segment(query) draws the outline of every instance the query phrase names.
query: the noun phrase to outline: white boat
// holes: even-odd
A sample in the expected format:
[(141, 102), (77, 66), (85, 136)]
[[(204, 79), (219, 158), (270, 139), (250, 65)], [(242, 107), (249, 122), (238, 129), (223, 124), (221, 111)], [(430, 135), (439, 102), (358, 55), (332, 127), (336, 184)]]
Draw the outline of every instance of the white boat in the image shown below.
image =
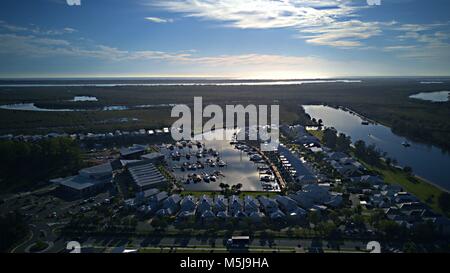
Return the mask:
[(411, 145), (409, 142), (405, 141), (401, 143), (403, 144), (402, 145), (405, 147), (410, 147)]
[(206, 174), (203, 176), (203, 180), (206, 182), (210, 182), (210, 176)]

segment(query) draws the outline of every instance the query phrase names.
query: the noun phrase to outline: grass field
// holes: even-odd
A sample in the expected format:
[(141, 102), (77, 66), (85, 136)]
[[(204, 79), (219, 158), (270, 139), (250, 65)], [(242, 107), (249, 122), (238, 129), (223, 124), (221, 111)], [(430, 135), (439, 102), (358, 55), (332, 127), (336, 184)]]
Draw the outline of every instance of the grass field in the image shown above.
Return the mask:
[(312, 135), (316, 137), (320, 140), (322, 140), (323, 136), (323, 131), (321, 130), (308, 130), (308, 132)]

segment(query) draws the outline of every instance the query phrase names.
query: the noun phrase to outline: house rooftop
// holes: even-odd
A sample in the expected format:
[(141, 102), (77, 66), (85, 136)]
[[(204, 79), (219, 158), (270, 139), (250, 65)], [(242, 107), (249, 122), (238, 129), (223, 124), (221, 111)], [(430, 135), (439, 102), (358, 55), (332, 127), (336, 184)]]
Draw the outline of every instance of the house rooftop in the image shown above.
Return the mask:
[(164, 155), (162, 153), (156, 152), (151, 153), (145, 154), (141, 156), (141, 159), (146, 160), (153, 160), (157, 159), (164, 158)]
[(303, 179), (307, 178), (310, 179), (315, 179), (314, 175), (305, 167), (304, 163), (287, 148), (285, 146), (279, 145), (278, 150), (279, 154), (284, 156), (290, 163), (291, 164), (293, 169), (296, 171), (296, 175), (298, 175), (298, 177), (304, 177)]
[(150, 197), (159, 193), (159, 190), (157, 189), (147, 189), (149, 190), (142, 191), (141, 194), (142, 194), (144, 198), (146, 198)]
[(80, 174), (83, 174), (92, 175), (105, 173), (112, 172), (112, 167), (110, 162), (94, 166), (80, 170)]
[(158, 203), (162, 201), (168, 197), (168, 193), (164, 191), (162, 192), (160, 192), (155, 195), (152, 196), (151, 199), (152, 200)]
[(144, 151), (148, 148), (147, 147), (146, 145), (142, 145), (134, 144), (133, 146), (126, 148), (121, 148), (120, 151), (121, 156), (127, 156), (132, 155), (137, 153), (146, 152)]
[(128, 170), (134, 182), (140, 187), (144, 187), (148, 186), (157, 185), (161, 183), (166, 182), (166, 179), (152, 163), (147, 163), (145, 164), (129, 167)]
[(51, 180), (52, 184), (53, 183), (59, 184), (76, 190), (82, 190), (103, 182), (105, 181), (103, 181), (92, 179), (88, 177), (78, 175), (64, 178), (59, 178)]

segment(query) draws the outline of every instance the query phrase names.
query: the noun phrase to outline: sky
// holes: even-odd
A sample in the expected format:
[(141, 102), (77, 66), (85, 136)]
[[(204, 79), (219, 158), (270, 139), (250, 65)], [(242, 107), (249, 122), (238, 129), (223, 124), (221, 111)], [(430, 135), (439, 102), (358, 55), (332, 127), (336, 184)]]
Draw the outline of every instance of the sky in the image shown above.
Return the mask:
[(374, 76), (450, 76), (450, 0), (380, 0), (378, 6), (374, 0), (139, 0), (2, 0), (0, 11), (0, 78), (52, 77), (214, 77), (268, 79), (291, 79)]

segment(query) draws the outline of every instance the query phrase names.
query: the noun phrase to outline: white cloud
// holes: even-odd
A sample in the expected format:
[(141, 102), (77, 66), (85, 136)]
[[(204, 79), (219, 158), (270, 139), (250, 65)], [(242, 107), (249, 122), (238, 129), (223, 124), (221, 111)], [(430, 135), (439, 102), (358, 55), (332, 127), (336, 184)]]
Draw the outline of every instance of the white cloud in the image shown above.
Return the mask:
[[(90, 67), (95, 68), (96, 73), (107, 75), (109, 71), (119, 71), (123, 74), (132, 74), (151, 75), (151, 73), (173, 75), (197, 75), (248, 78), (309, 78), (365, 75), (369, 76), (395, 74), (399, 71), (392, 67), (378, 63), (367, 65), (367, 63), (350, 60), (342, 61), (336, 61), (316, 56), (300, 56), (273, 54), (230, 54), (205, 56), (193, 50), (170, 52), (146, 50), (140, 51), (130, 51), (104, 45), (83, 46), (67, 40), (37, 37), (32, 35), (0, 34), (0, 54), (13, 55), (16, 60), (20, 59), (22, 63), (36, 63), (36, 59), (43, 58), (47, 59), (63, 60), (68, 67), (61, 69), (60, 67), (54, 68), (50, 66), (45, 69), (53, 68), (63, 73), (70, 71), (71, 58), (89, 61)], [(403, 75), (415, 73), (420, 75), (418, 71), (402, 70)], [(418, 69), (421, 67), (411, 67), (411, 69)], [(80, 72), (83, 73), (85, 68), (81, 68)], [(392, 48), (391, 50), (402, 50)]]
[(441, 60), (450, 58), (450, 32), (448, 28), (450, 24), (450, 22), (444, 23), (422, 24), (397, 24), (392, 27), (392, 30), (401, 32), (402, 34), (398, 35), (396, 39), (398, 41), (397, 45), (386, 46), (383, 50), (387, 52), (394, 52), (398, 57), (406, 59), (427, 60), (433, 59), (436, 60)]
[[(293, 78), (362, 75), (383, 75), (390, 71), (398, 74), (388, 66), (349, 61), (341, 62), (314, 56), (298, 56), (274, 54), (231, 54), (205, 56), (193, 49), (171, 52), (148, 50), (137, 50), (131, 51), (106, 45), (100, 45), (92, 41), (88, 43), (71, 35), (61, 36), (56, 35), (75, 33), (77, 30), (70, 28), (55, 30), (42, 29), (32, 24), (26, 27), (15, 26), (0, 20), (0, 54), (11, 55), (34, 63), (34, 58), (44, 58), (67, 57), (68, 63), (72, 57), (92, 61), (93, 66), (114, 63), (109, 67), (120, 67), (124, 69), (136, 65), (156, 70), (170, 67), (171, 71), (178, 71), (201, 74), (213, 73), (225, 76), (259, 78)], [(449, 33), (441, 24), (401, 24), (397, 22), (366, 22), (359, 20), (352, 9), (359, 9), (346, 4), (334, 6), (336, 1), (301, 1), (301, 10), (298, 1), (280, 1), (268, 4), (272, 9), (267, 10), (262, 7), (270, 1), (260, 0), (263, 6), (258, 6), (259, 14), (253, 14), (250, 6), (245, 5), (228, 8), (228, 12), (219, 11), (210, 18), (225, 18), (221, 21), (232, 27), (247, 28), (268, 28), (289, 27), (299, 31), (297, 37), (304, 39), (310, 44), (331, 46), (345, 48), (368, 48), (364, 41), (382, 34), (385, 29), (399, 33), (398, 44), (391, 44), (381, 48), (384, 52), (404, 58), (425, 60), (431, 58), (440, 60), (450, 58)], [(214, 6), (217, 2), (201, 0), (195, 0), (196, 5), (203, 3)], [(154, 17), (149, 17), (152, 22), (160, 20), (173, 20)], [(187, 13), (186, 16), (196, 16), (207, 19), (199, 14)], [(217, 0), (222, 5), (233, 1)]]
[(0, 21), (0, 29), (2, 29), (11, 32), (21, 32), (26, 31), (29, 29), (27, 28), (10, 24), (4, 21)]
[[(310, 44), (343, 48), (375, 49), (378, 47), (368, 45), (369, 39), (375, 37), (383, 35), (388, 31), (403, 33), (397, 36), (400, 41), (414, 40), (416, 42), (427, 44), (427, 47), (446, 47), (448, 37), (445, 32), (426, 33), (441, 27), (448, 27), (450, 23), (430, 23), (426, 24), (408, 23), (403, 24), (396, 21), (363, 21), (359, 14), (362, 9), (377, 8), (368, 6), (366, 1), (334, 0), (202, 0), (156, 0), (152, 5), (171, 12), (179, 13), (186, 17), (191, 17), (219, 22), (223, 26), (244, 29), (259, 29), (290, 28), (298, 32), (294, 37), (304, 39)], [(386, 46), (383, 50), (388, 51), (399, 51)], [(408, 46), (403, 44), (395, 45), (389, 47)], [(410, 46), (402, 49), (412, 49)]]
[(368, 8), (367, 4), (359, 7), (350, 1), (342, 0), (285, 0), (281, 1), (261, 0), (250, 0), (246, 1), (234, 0), (184, 0), (178, 1), (170, 0), (156, 1), (156, 6), (172, 12), (181, 13), (188, 17), (194, 17), (206, 20), (212, 20), (222, 22), (225, 26), (246, 29), (292, 28), (301, 33), (295, 37), (306, 38), (308, 43), (338, 47), (356, 47), (363, 46), (362, 40), (378, 35), (382, 32), (380, 27), (381, 23), (375, 22), (364, 22), (355, 19), (359, 10)]
[(301, 27), (317, 25), (333, 22), (336, 17), (345, 16), (351, 16), (358, 8), (347, 5), (348, 1), (317, 0), (297, 1), (290, 1), (250, 0), (246, 1), (234, 0), (185, 0), (179, 1), (165, 0), (163, 1), (157, 1), (156, 6), (163, 8), (169, 11), (183, 13), (187, 16), (219, 21), (228, 22), (227, 25), (239, 28), (269, 28), (292, 27)]
[(12, 33), (31, 33), (37, 35), (41, 35), (46, 36), (44, 35), (54, 36), (58, 35), (71, 34), (77, 32), (77, 30), (73, 28), (67, 27), (60, 29), (47, 29), (45, 30), (35, 25), (30, 25), (26, 27), (12, 24), (0, 20), (0, 30)]
[(153, 60), (176, 61), (184, 61), (191, 55), (187, 53), (170, 53), (158, 51), (131, 51), (123, 50), (113, 47), (102, 45), (95, 45), (88, 47), (75, 44), (67, 40), (44, 37), (40, 37), (32, 35), (0, 34), (0, 54), (17, 55), (22, 57), (31, 58), (56, 57), (60, 56), (90, 58), (100, 59), (104, 61), (110, 61), (117, 62), (139, 60)]
[(81, 4), (81, 0), (66, 0), (66, 3), (70, 6), (80, 6)]
[(392, 52), (406, 50), (410, 50), (415, 49), (418, 47), (414, 45), (398, 45), (396, 46), (385, 46), (383, 50), (387, 52)]
[(4, 34), (0, 34), (0, 54), (16, 55), (28, 57), (32, 56), (35, 57), (39, 57), (57, 55), (59, 51), (66, 50), (71, 47), (71, 43), (68, 41), (60, 39), (54, 39), (38, 37), (31, 35)]
[(169, 19), (156, 17), (146, 17), (145, 19), (151, 22), (156, 23), (169, 23), (173, 22), (173, 19)]
[(382, 31), (381, 26), (385, 24), (374, 22), (363, 22), (359, 20), (348, 20), (350, 21), (337, 22), (324, 26), (303, 29), (302, 31), (306, 33), (311, 33), (311, 36), (302, 36), (308, 40), (305, 40), (309, 43), (321, 45), (329, 45), (337, 47), (358, 47), (363, 46), (362, 40), (368, 39), (375, 36), (381, 35)]
[(81, 46), (66, 40), (61, 39), (43, 38), (31, 35), (0, 34), (0, 54), (17, 55), (17, 58), (22, 58), (26, 61), (33, 62), (40, 58), (48, 59), (65, 57), (69, 64), (71, 57), (89, 59), (93, 66), (113, 62), (112, 67), (120, 67), (122, 63), (125, 70), (130, 67), (129, 62), (133, 63), (133, 66), (141, 64), (152, 68), (159, 67), (171, 67), (172, 74), (178, 71), (203, 74), (211, 74), (234, 77), (265, 78), (290, 78), (313, 77), (326, 77), (336, 75), (343, 66), (349, 69), (349, 73), (354, 70), (355, 65), (350, 66), (350, 62), (343, 63), (330, 61), (316, 56), (294, 56), (274, 54), (243, 54), (202, 56), (194, 50), (189, 50), (177, 52), (151, 51), (130, 51), (104, 45), (94, 45), (90, 47)]
[(439, 23), (431, 24), (410, 24), (412, 23), (406, 24), (398, 24), (398, 22), (395, 23), (397, 23), (395, 27), (393, 27), (393, 30), (408, 32), (421, 32), (433, 29), (438, 27), (448, 25), (446, 24), (437, 24)]

